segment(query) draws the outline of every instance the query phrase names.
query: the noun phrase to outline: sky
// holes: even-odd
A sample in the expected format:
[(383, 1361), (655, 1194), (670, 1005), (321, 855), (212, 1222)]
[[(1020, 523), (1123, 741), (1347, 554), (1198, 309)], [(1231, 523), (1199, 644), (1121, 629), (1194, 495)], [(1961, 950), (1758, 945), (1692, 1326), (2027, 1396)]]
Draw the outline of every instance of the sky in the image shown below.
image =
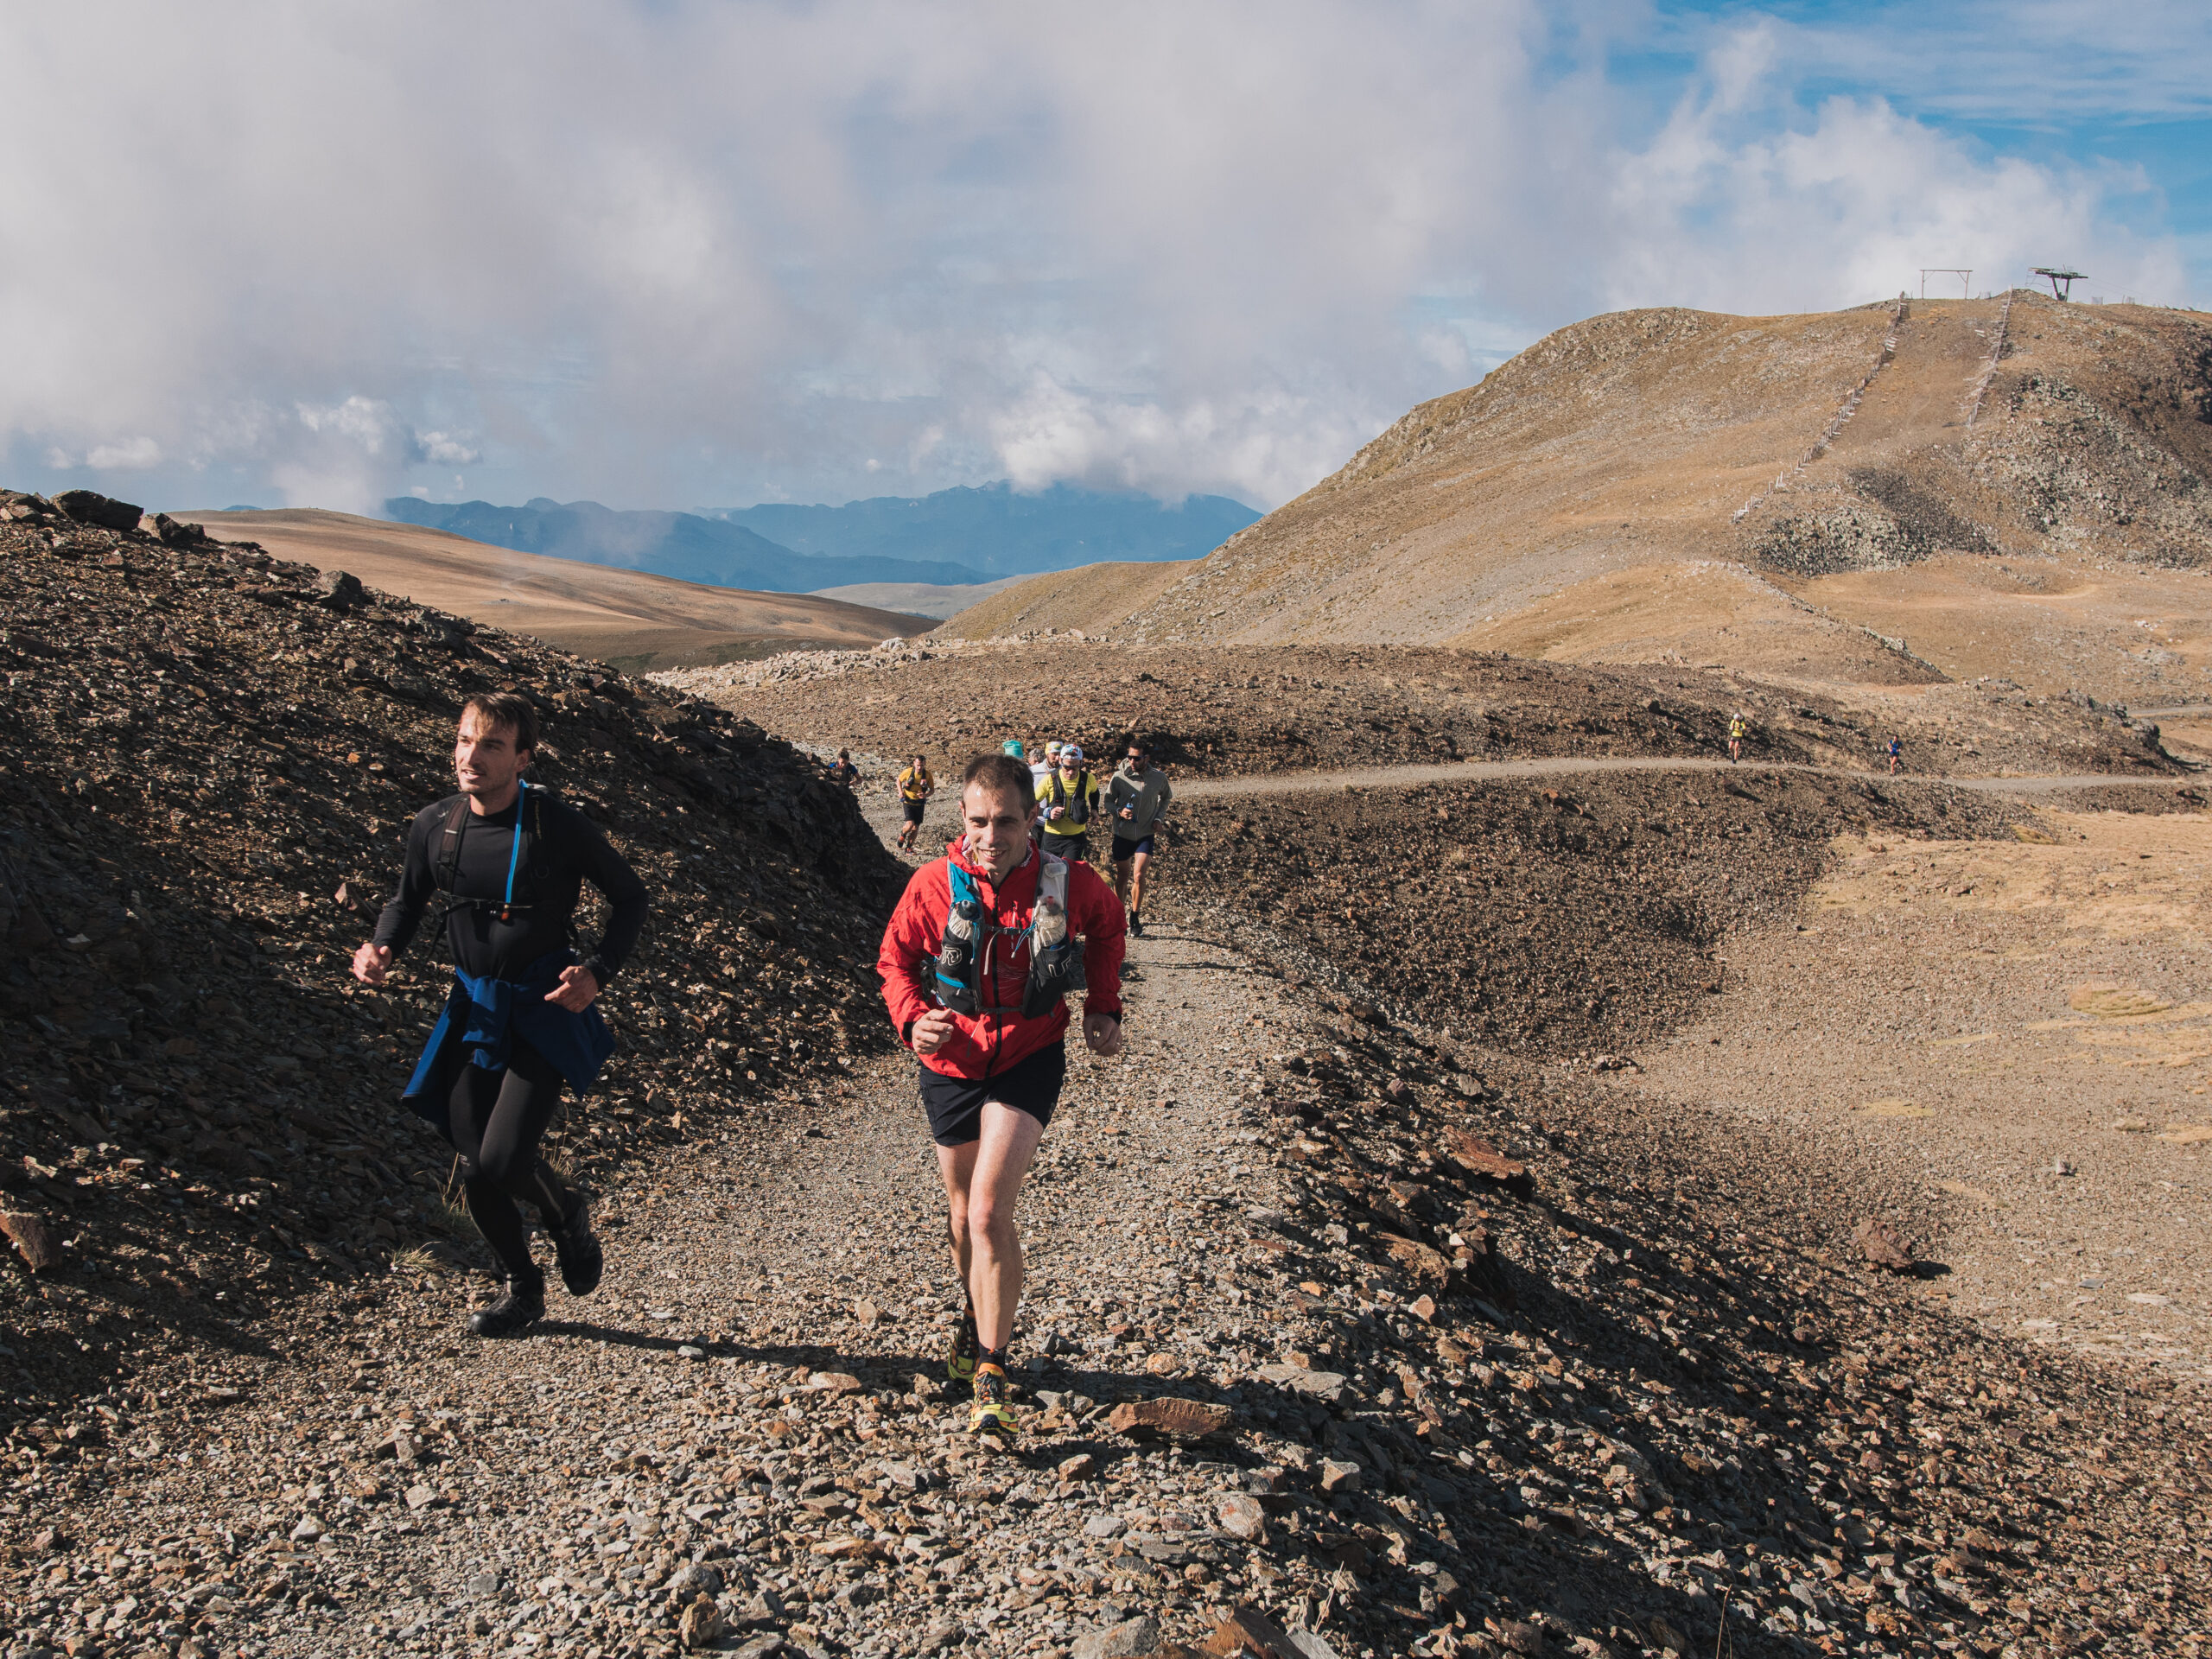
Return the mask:
[(1603, 310), (1662, 304), (1767, 315), (1830, 308), (1919, 289), (1919, 267), (1971, 267), (1977, 294), (2062, 262), (2089, 273), (2076, 297), (2212, 303), (2212, 7), (2195, 3), (1674, 6), (1621, 0), (912, 4), (912, 0), (255, 3), (90, 0), (0, 9), (0, 484), (50, 491), (84, 486), (152, 506), (298, 505), (371, 512), (391, 494), (678, 507), (910, 494), (990, 480), (1231, 495), (1264, 510), (1311, 486), (1414, 404), (1466, 385), (1549, 331)]

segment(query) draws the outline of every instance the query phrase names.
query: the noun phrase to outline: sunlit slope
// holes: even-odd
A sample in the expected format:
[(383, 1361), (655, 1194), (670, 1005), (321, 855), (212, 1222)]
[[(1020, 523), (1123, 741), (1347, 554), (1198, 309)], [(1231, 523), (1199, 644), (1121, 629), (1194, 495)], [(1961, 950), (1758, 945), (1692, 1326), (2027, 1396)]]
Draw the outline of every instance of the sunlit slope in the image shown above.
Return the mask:
[[(1986, 675), (2113, 695), (2171, 696), (2196, 673), (2203, 570), (2212, 561), (2212, 329), (2203, 315), (2132, 306), (2069, 306), (2023, 291), (1993, 301), (1889, 302), (1838, 313), (1750, 319), (1672, 308), (1614, 314), (1560, 330), (1471, 388), (1416, 408), (1322, 484), (1271, 514), (1117, 619), (1083, 572), (1001, 594), (988, 626), (1102, 626), (1122, 639), (1452, 643), (1587, 661), (1715, 661), (1754, 671), (1880, 683)], [(2101, 597), (2068, 607), (2058, 596), (2086, 588)]]
[(642, 573), (514, 551), (426, 528), (318, 511), (180, 513), (226, 539), (257, 541), (282, 557), (349, 571), (373, 588), (475, 620), (544, 639), (568, 650), (639, 671), (706, 662), (812, 643), (852, 648), (925, 630), (927, 620), (804, 594), (769, 594), (708, 587)]

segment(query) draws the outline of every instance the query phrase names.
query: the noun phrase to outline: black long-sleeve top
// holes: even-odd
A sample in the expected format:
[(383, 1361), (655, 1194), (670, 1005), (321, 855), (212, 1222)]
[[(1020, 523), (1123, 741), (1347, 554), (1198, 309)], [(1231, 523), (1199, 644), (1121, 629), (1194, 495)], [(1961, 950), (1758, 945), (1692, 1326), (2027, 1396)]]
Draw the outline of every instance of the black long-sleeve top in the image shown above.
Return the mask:
[[(456, 899), (479, 901), (453, 906), (447, 918), (448, 937), (457, 966), (472, 976), (516, 979), (540, 956), (575, 944), (574, 918), (585, 879), (607, 896), (612, 910), (603, 935), (584, 963), (604, 987), (620, 969), (639, 937), (649, 906), (646, 890), (635, 872), (588, 819), (571, 807), (533, 788), (532, 823), (526, 833), (514, 887), (515, 910), (510, 921), (499, 921), (519, 811), (526, 797), (499, 814), (466, 813), (452, 891)], [(372, 942), (398, 953), (410, 941), (428, 903), (437, 894), (435, 865), (448, 815), (459, 796), (423, 809), (410, 825), (402, 886), (380, 914)]]

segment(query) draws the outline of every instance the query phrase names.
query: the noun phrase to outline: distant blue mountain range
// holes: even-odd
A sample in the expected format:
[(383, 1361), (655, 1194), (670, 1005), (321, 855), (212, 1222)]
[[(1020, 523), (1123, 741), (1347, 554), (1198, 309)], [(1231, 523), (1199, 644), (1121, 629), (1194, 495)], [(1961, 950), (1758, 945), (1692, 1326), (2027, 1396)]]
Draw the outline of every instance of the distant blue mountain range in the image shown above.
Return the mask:
[(1201, 557), (1262, 515), (1238, 501), (1220, 496), (1192, 496), (1173, 505), (1143, 494), (1096, 492), (1064, 485), (1027, 494), (1002, 483), (955, 488), (917, 499), (874, 498), (838, 506), (776, 505), (709, 511), (718, 519), (741, 525), (799, 552), (815, 556), (879, 556), (957, 562), (994, 577), (1064, 569), (1104, 561), (1157, 561)]
[(878, 498), (836, 507), (772, 505), (697, 513), (612, 510), (590, 501), (562, 504), (540, 497), (516, 508), (478, 501), (442, 505), (401, 496), (385, 503), (389, 518), (523, 551), (664, 575), (696, 582), (766, 591), (803, 592), (868, 582), (961, 585), (1109, 560), (1164, 560), (1199, 557), (1260, 515), (1222, 496), (1192, 497), (1173, 506), (1144, 495), (1088, 491), (1061, 486), (1026, 496), (1002, 484), (944, 491), (920, 499)]

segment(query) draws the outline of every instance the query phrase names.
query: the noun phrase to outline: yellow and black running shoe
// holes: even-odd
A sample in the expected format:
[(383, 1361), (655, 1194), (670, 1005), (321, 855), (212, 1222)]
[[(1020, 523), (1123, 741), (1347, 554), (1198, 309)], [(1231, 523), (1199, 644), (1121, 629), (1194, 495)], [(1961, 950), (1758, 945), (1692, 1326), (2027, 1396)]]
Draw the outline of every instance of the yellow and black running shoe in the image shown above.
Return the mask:
[(995, 1363), (985, 1361), (977, 1365), (972, 1381), (974, 1400), (969, 1426), (970, 1434), (994, 1436), (1011, 1440), (1019, 1431), (1008, 1404), (1008, 1382), (1004, 1370)]
[(946, 1360), (946, 1370), (949, 1379), (955, 1384), (970, 1383), (976, 1374), (981, 1347), (973, 1306), (964, 1307), (954, 1336), (952, 1349)]

